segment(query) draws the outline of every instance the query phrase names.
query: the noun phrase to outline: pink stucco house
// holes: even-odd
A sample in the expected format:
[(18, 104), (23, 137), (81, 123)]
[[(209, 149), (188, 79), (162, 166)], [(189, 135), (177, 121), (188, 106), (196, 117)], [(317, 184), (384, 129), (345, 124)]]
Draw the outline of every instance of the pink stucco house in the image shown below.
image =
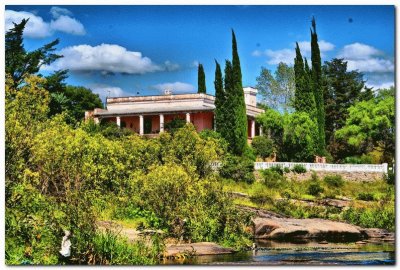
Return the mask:
[[(96, 109), (85, 113), (85, 119), (93, 118), (97, 124), (100, 120), (115, 121), (118, 126), (127, 128), (141, 135), (150, 136), (155, 136), (164, 130), (164, 125), (175, 118), (179, 118), (191, 123), (195, 126), (197, 131), (201, 131), (205, 129), (214, 129), (214, 106), (215, 97), (207, 94), (171, 94), (168, 90), (165, 95), (143, 96), (117, 97), (108, 97), (106, 100), (106, 109)], [(250, 87), (245, 87), (244, 92), (248, 122), (248, 138), (250, 139), (257, 135), (260, 135), (261, 130), (255, 122), (255, 117), (265, 111), (256, 107), (256, 98), (257, 90)]]

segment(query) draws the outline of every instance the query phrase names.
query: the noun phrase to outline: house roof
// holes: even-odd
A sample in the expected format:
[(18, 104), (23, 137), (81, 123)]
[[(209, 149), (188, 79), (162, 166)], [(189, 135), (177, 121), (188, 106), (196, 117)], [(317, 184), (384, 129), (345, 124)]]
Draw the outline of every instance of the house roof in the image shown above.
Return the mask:
[[(142, 96), (107, 98), (107, 110), (97, 109), (94, 110), (93, 116), (103, 118), (121, 116), (126, 116), (164, 114), (174, 114), (187, 112), (190, 113), (209, 111), (215, 110), (215, 104), (214, 106), (215, 97), (207, 94), (181, 94), (179, 95)], [(246, 112), (249, 117), (254, 117), (265, 111), (252, 105), (246, 104)]]
[(170, 114), (175, 113), (189, 112), (212, 111), (215, 109), (215, 105), (210, 105), (206, 106), (205, 105), (201, 106), (177, 106), (172, 108), (168, 107), (157, 106), (146, 108), (137, 108), (118, 110), (114, 110), (110, 111), (106, 110), (94, 113), (95, 116), (111, 117), (123, 115), (134, 115), (147, 114), (147, 115), (151, 114), (170, 113)]

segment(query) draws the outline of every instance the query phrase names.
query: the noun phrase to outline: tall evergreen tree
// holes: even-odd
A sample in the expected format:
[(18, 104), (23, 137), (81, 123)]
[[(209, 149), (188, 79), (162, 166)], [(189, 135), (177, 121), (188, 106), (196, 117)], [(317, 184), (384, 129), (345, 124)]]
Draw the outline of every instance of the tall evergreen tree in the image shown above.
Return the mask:
[(235, 140), (233, 131), (234, 125), (234, 109), (235, 105), (232, 100), (233, 94), (232, 96), (234, 86), (232, 64), (229, 60), (225, 60), (224, 79), (224, 92), (225, 96), (223, 106), (221, 110), (223, 114), (222, 118), (223, 118), (224, 122), (219, 132), (220, 132), (222, 136), (228, 143), (229, 150), (232, 151), (232, 142)]
[(233, 132), (233, 139), (230, 143), (231, 148), (233, 153), (239, 155), (243, 154), (247, 145), (247, 121), (246, 108), (242, 83), (242, 76), (239, 55), (238, 56), (237, 44), (235, 34), (232, 29), (232, 74), (233, 88), (231, 93), (227, 92), (228, 98), (227, 103), (231, 100), (234, 107), (234, 114), (231, 115), (231, 121), (233, 121), (233, 128), (231, 132)]
[(224, 113), (225, 97), (225, 93), (223, 85), (223, 81), (221, 69), (220, 64), (215, 60), (216, 65), (215, 76), (214, 84), (215, 88), (215, 107), (216, 107), (214, 116), (215, 118), (215, 125), (216, 131), (220, 133), (221, 134), (226, 132), (223, 131), (225, 123)]
[(313, 89), (316, 105), (317, 110), (318, 138), (317, 150), (319, 155), (323, 155), (326, 153), (325, 146), (325, 117), (324, 100), (322, 82), (322, 73), (321, 62), (320, 51), (318, 43), (318, 37), (316, 31), (316, 25), (314, 16), (312, 20), (311, 39), (311, 45), (312, 77), (312, 83)]
[(306, 58), (304, 63), (298, 43), (296, 41), (296, 56), (294, 60), (295, 62), (294, 66), (295, 76), (295, 82), (296, 86), (295, 95), (294, 106), (296, 111), (301, 112), (305, 112), (309, 114), (311, 119), (315, 120), (316, 116), (316, 106), (310, 78), (310, 73), (308, 65)]
[(336, 130), (341, 129), (345, 124), (349, 114), (348, 109), (357, 102), (366, 98), (372, 94), (367, 91), (362, 92), (365, 86), (363, 78), (363, 74), (356, 71), (347, 71), (347, 62), (342, 59), (335, 58), (330, 61), (326, 61), (323, 67), (324, 90), (325, 116), (326, 125), (325, 130), (327, 149), (335, 159), (340, 159), (348, 155), (352, 155), (349, 153), (350, 147), (344, 142), (336, 140), (335, 134)]
[(5, 73), (10, 75), (13, 81), (14, 87), (18, 87), (21, 83), (24, 76), (28, 74), (35, 74), (39, 71), (41, 66), (50, 64), (62, 56), (53, 53), (55, 50), (55, 46), (59, 43), (58, 39), (44, 45), (38, 49), (30, 52), (28, 52), (24, 49), (23, 38), (23, 32), (29, 19), (23, 19), (19, 24), (14, 23), (14, 27), (7, 31), (5, 37)]
[(206, 93), (206, 87), (205, 76), (204, 69), (202, 64), (199, 64), (198, 67), (198, 93)]

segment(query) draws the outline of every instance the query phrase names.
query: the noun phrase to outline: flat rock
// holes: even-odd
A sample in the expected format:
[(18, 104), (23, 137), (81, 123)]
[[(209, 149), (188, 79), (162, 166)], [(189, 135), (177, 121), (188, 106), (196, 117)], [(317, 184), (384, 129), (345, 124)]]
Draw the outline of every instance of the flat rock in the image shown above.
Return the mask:
[(384, 229), (374, 228), (366, 228), (362, 229), (362, 231), (366, 236), (369, 239), (373, 239), (387, 241), (391, 241), (395, 239), (395, 234), (394, 232), (390, 232)]
[(271, 218), (263, 218), (257, 217), (253, 219), (254, 225), (254, 237), (260, 239), (270, 239), (288, 241), (292, 241), (310, 239), (321, 241), (330, 241), (351, 242), (361, 240), (365, 238), (365, 235), (360, 227), (341, 222), (319, 219), (305, 219), (283, 218), (269, 217)]
[(197, 242), (199, 243), (181, 244), (171, 244), (166, 246), (166, 250), (164, 254), (165, 257), (178, 256), (176, 255), (187, 254), (194, 255), (198, 256), (207, 255), (230, 254), (234, 252), (234, 250), (230, 248), (226, 248), (212, 242)]

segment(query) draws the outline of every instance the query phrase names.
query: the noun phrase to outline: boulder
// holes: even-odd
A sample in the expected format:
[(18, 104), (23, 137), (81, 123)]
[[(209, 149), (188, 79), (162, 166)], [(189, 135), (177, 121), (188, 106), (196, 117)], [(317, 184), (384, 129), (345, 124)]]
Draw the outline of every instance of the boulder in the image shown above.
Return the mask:
[(269, 239), (287, 241), (311, 240), (342, 242), (352, 242), (364, 239), (365, 235), (360, 227), (341, 222), (319, 219), (305, 219), (283, 218), (274, 218), (276, 217), (264, 218), (257, 217), (253, 219), (254, 225), (254, 237), (260, 239)]
[(368, 239), (374, 241), (378, 240), (383, 241), (388, 241), (390, 242), (395, 240), (395, 234), (394, 232), (390, 232), (384, 229), (374, 228), (363, 228), (362, 231)]

